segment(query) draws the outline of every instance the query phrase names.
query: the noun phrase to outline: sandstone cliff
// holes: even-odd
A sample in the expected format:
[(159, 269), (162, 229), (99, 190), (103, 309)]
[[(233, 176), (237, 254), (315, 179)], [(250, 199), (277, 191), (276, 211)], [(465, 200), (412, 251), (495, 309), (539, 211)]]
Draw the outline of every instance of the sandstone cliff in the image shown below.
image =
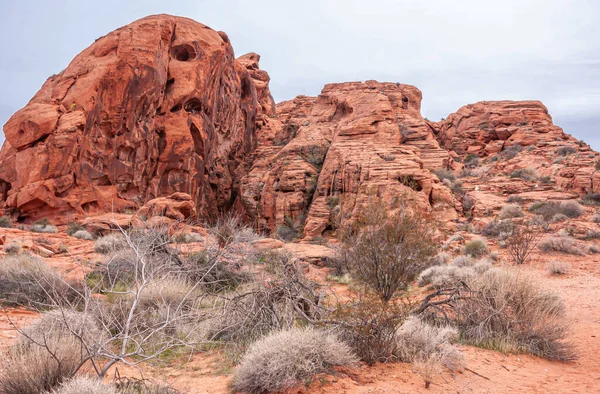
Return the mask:
[[(438, 123), (429, 121), (420, 115), (422, 92), (410, 85), (372, 81), (330, 84), (316, 97), (301, 96), (275, 105), (269, 89), (269, 74), (259, 68), (259, 55), (250, 53), (236, 59), (228, 36), (189, 19), (162, 15), (144, 18), (102, 37), (76, 57), (62, 73), (50, 77), (28, 105), (13, 115), (3, 128), (7, 139), (0, 153), (0, 202), (5, 210), (24, 221), (50, 216), (61, 222), (95, 213), (139, 208), (151, 200), (176, 194), (186, 203), (186, 212), (213, 219), (218, 213), (235, 209), (262, 231), (272, 231), (282, 224), (296, 226), (308, 238), (333, 232), (343, 221), (355, 218), (360, 207), (373, 197), (381, 198), (392, 210), (407, 199), (444, 222), (483, 218), (506, 202), (497, 196), (520, 195), (539, 198), (552, 191), (557, 199), (590, 193), (600, 193), (600, 173), (597, 169), (598, 154), (554, 124), (545, 105), (537, 101), (502, 101), (468, 104)], [(453, 182), (438, 178), (441, 169), (462, 180)], [(536, 175), (524, 180), (518, 172), (525, 170)]]

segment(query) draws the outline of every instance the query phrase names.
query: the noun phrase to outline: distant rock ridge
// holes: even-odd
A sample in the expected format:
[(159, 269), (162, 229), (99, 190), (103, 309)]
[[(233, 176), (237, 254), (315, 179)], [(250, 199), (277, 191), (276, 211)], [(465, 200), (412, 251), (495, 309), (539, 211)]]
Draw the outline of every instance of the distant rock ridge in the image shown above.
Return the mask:
[[(486, 210), (485, 189), (511, 194), (556, 189), (578, 193), (600, 193), (600, 172), (596, 170), (598, 154), (554, 125), (546, 107), (540, 101), (492, 101), (467, 105), (438, 123), (423, 118), (420, 112), (422, 93), (414, 86), (373, 81), (327, 84), (318, 97), (301, 96), (275, 105), (269, 89), (270, 75), (259, 67), (260, 56), (251, 52), (236, 59), (227, 35), (185, 18), (159, 14), (141, 19), (102, 37), (72, 60), (64, 71), (49, 78), (32, 100), (3, 126), (7, 138), (0, 152), (0, 202), (6, 212), (25, 222), (48, 216), (63, 222), (96, 213), (138, 209), (149, 201), (179, 193), (190, 196), (186, 209), (204, 219), (234, 209), (260, 230), (271, 231), (282, 225), (295, 226), (308, 238), (333, 232), (342, 222), (355, 218), (363, 205), (373, 198), (382, 199), (392, 210), (408, 199), (425, 212), (447, 221), (480, 215)], [(458, 195), (433, 172), (444, 168), (458, 175), (474, 156), (484, 161), (486, 183)], [(514, 170), (531, 168), (554, 182), (530, 184), (508, 177)], [(465, 195), (474, 201), (473, 207), (464, 204)]]

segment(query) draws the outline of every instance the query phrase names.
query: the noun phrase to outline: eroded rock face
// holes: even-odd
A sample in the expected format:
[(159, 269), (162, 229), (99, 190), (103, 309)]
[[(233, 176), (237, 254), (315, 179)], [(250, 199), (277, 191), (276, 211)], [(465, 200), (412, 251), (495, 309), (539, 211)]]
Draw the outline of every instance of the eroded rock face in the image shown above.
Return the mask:
[(440, 149), (431, 129), (420, 115), (421, 93), (415, 86), (369, 81), (326, 85), (319, 97), (301, 97), (277, 105), (277, 119), (269, 119), (258, 134), (260, 145), (255, 153), (252, 169), (242, 180), (240, 194), (246, 211), (259, 228), (271, 230), (284, 223), (300, 223), (306, 236), (316, 236), (334, 228), (342, 221), (355, 217), (359, 208), (374, 197), (379, 197), (391, 206), (398, 205), (403, 195), (429, 212), (436, 206), (454, 207), (455, 202), (451, 194), (429, 170), (448, 166), (449, 157), (447, 151)]
[[(7, 207), (16, 209), (23, 218), (62, 217), (61, 213), (83, 215), (120, 209), (126, 206), (138, 206), (151, 199), (179, 192), (191, 195), (201, 216), (206, 216), (231, 206), (236, 198), (235, 187), (244, 170), (243, 161), (256, 145), (256, 111), (269, 111), (268, 76), (258, 68), (258, 55), (251, 54), (237, 61), (227, 35), (189, 19), (164, 15), (144, 18), (102, 37), (76, 57), (63, 72), (49, 78), (27, 106), (15, 113), (4, 126), (6, 141), (0, 153), (0, 199)], [(260, 81), (258, 99), (254, 81)]]

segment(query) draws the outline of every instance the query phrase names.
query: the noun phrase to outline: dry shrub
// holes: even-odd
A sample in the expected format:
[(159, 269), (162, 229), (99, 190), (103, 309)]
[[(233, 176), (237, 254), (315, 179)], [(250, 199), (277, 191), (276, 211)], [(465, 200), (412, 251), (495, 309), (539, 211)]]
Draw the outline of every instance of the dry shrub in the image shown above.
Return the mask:
[(104, 384), (99, 379), (85, 376), (77, 376), (63, 383), (60, 387), (52, 392), (52, 394), (119, 394), (119, 393), (114, 385)]
[(526, 181), (535, 181), (537, 180), (539, 176), (536, 169), (534, 168), (527, 168), (523, 169), (518, 169), (514, 171), (510, 174), (510, 178), (520, 178)]
[(256, 394), (280, 392), (293, 387), (301, 383), (307, 383), (315, 374), (332, 372), (331, 367), (351, 365), (356, 363), (357, 359), (349, 347), (332, 334), (322, 331), (307, 328), (303, 329), (292, 329), (271, 334), (253, 344), (243, 358), (233, 378), (232, 387), (235, 391), (239, 391), (250, 394)]
[(85, 231), (86, 229), (84, 226), (79, 223), (74, 222), (70, 222), (67, 224), (67, 228), (66, 233), (71, 236), (77, 232), (80, 231)]
[(462, 283), (466, 283), (469, 279), (478, 274), (480, 274), (492, 268), (490, 261), (481, 260), (468, 265), (458, 266), (454, 265), (438, 266), (431, 267), (423, 271), (420, 275), (417, 282), (418, 286), (429, 286), (434, 289), (443, 289), (457, 287)]
[(551, 261), (546, 264), (546, 270), (549, 274), (556, 275), (563, 275), (567, 273), (568, 273), (570, 267), (568, 263), (563, 261)]
[(125, 237), (120, 233), (114, 233), (103, 236), (97, 239), (94, 246), (94, 250), (96, 253), (105, 254), (114, 253), (124, 249), (128, 247)]
[(485, 225), (482, 230), (482, 234), (489, 237), (493, 236), (494, 237), (506, 238), (513, 232), (514, 226), (511, 220), (493, 220)]
[(74, 233), (71, 235), (75, 238), (83, 240), (94, 240), (94, 238), (92, 234), (85, 230), (79, 230)]
[(45, 309), (60, 304), (68, 304), (78, 302), (81, 297), (81, 286), (68, 282), (52, 269), (41, 259), (35, 256), (23, 254), (16, 256), (7, 256), (0, 264), (0, 300), (12, 304), (29, 306), (38, 309)]
[(201, 234), (192, 232), (183, 232), (185, 233), (181, 233), (177, 234), (174, 238), (174, 241), (178, 243), (193, 243), (202, 242), (204, 238)]
[(452, 352), (444, 348), (454, 346), (451, 344), (458, 339), (458, 333), (457, 329), (447, 325), (437, 326), (428, 323), (415, 316), (410, 316), (396, 332), (397, 346), (397, 353), (400, 360), (407, 362), (414, 362), (427, 359), (435, 353), (441, 353), (449, 357), (442, 362), (446, 368), (457, 371), (463, 370), (464, 365), (464, 358), (458, 349)]
[(411, 281), (424, 269), (432, 264), (431, 260), (436, 253), (431, 226), (422, 216), (404, 209), (397, 213), (388, 217), (387, 209), (382, 204), (371, 204), (366, 208), (353, 230), (346, 230), (345, 247), (350, 258), (348, 268), (352, 276), (365, 284), (378, 293), (384, 302), (388, 302), (393, 296), (396, 291), (404, 290)]
[(507, 250), (514, 263), (518, 265), (525, 263), (535, 248), (538, 244), (542, 234), (532, 227), (526, 226), (521, 227), (517, 227), (509, 237), (507, 238), (506, 243)]
[(522, 208), (518, 205), (512, 204), (508, 204), (503, 207), (500, 212), (499, 217), (501, 220), (514, 218), (523, 217), (524, 215)]
[(150, 379), (138, 379), (134, 378), (117, 376), (114, 382), (119, 394), (181, 394), (178, 390), (170, 386), (158, 383)]
[(600, 213), (595, 213), (597, 214), (594, 214), (592, 218), (592, 222), (596, 223), (600, 223)]
[(49, 224), (34, 224), (31, 229), (32, 232), (41, 233), (57, 233), (58, 229), (54, 226)]
[(340, 338), (352, 348), (362, 361), (370, 365), (379, 362), (397, 361), (396, 351), (397, 347), (396, 332), (405, 320), (410, 306), (393, 303), (384, 303), (376, 294), (365, 292), (358, 292), (347, 302), (338, 304), (337, 308), (331, 317), (331, 321), (335, 322), (340, 334)]
[(218, 292), (235, 289), (242, 284), (249, 282), (253, 277), (250, 273), (241, 270), (241, 264), (237, 261), (231, 263), (223, 260), (222, 252), (217, 246), (210, 246), (205, 249), (194, 253), (188, 256), (184, 264), (184, 269), (189, 280), (200, 285), (205, 290), (209, 292)]
[(97, 343), (102, 340), (103, 336), (95, 321), (91, 316), (81, 313), (73, 312), (53, 311), (42, 315), (41, 319), (22, 331), (22, 336), (17, 344), (8, 349), (4, 356), (4, 369), (0, 375), (0, 392), (8, 394), (19, 394), (44, 393), (55, 388), (75, 374), (85, 360), (96, 350), (92, 347), (85, 348), (79, 338), (84, 338), (91, 344)]
[(467, 283), (470, 291), (455, 300), (453, 318), (463, 340), (474, 345), (505, 351), (528, 352), (552, 360), (568, 361), (574, 358), (573, 347), (565, 341), (569, 329), (565, 321), (565, 305), (558, 296), (541, 289), (529, 278), (499, 270), (489, 270), (484, 273), (474, 277)]
[(11, 242), (4, 247), (6, 254), (11, 255), (16, 255), (20, 253), (21, 249), (21, 245), (18, 244), (14, 242)]
[(553, 201), (537, 202), (530, 206), (529, 211), (543, 216), (546, 221), (551, 221), (554, 216), (558, 214), (562, 214), (570, 218), (579, 218), (584, 212), (583, 208), (576, 200), (566, 200), (568, 201), (557, 202)]
[(488, 253), (487, 242), (483, 239), (479, 238), (471, 241), (465, 244), (464, 251), (465, 254), (474, 257), (479, 257), (484, 255)]
[(586, 253), (584, 246), (579, 244), (575, 239), (569, 236), (550, 236), (541, 240), (538, 245), (539, 249), (545, 252), (555, 251), (569, 254), (578, 255), (585, 255)]
[(13, 225), (11, 220), (10, 217), (6, 216), (1, 216), (0, 219), (0, 228), (13, 228)]
[(209, 340), (223, 340), (242, 349), (251, 341), (261, 337), (272, 331), (289, 329), (295, 326), (297, 322), (313, 323), (318, 321), (321, 316), (324, 293), (319, 290), (319, 285), (306, 278), (301, 269), (292, 261), (288, 261), (285, 265), (274, 272), (271, 279), (243, 286), (226, 297), (222, 297), (221, 305), (216, 307), (212, 314)]
[(61, 358), (56, 359), (44, 348), (37, 346), (30, 348), (19, 346), (13, 346), (2, 355), (3, 357), (4, 368), (0, 373), (0, 392), (7, 394), (34, 394), (47, 392), (58, 386), (64, 381), (70, 378), (80, 362), (77, 353), (72, 353), (68, 347), (64, 346), (56, 350), (60, 350)]
[(239, 215), (229, 214), (219, 218), (214, 226), (210, 227), (208, 230), (217, 240), (220, 247), (225, 247), (232, 243), (245, 242), (249, 242), (258, 239), (259, 237), (252, 229), (244, 224), (241, 217)]

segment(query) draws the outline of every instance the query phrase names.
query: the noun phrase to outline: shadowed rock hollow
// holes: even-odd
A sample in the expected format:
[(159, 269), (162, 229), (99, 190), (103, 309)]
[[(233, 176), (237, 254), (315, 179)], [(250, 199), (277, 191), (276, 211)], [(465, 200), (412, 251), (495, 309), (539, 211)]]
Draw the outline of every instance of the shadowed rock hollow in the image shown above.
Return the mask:
[[(545, 106), (537, 101), (511, 101), (483, 102), (467, 105), (438, 123), (423, 118), (420, 112), (422, 94), (415, 86), (371, 81), (328, 84), (318, 97), (301, 96), (275, 105), (269, 90), (269, 75), (259, 67), (260, 56), (251, 52), (236, 59), (227, 35), (186, 18), (160, 15), (144, 18), (102, 37), (76, 57), (62, 73), (50, 77), (29, 103), (11, 117), (4, 127), (6, 141), (0, 152), (0, 202), (7, 213), (26, 221), (48, 216), (63, 222), (95, 213), (141, 208), (148, 201), (177, 194), (188, 211), (207, 219), (232, 209), (242, 214), (260, 230), (271, 231), (283, 223), (295, 223), (309, 238), (324, 234), (356, 216), (361, 206), (372, 198), (379, 198), (394, 210), (405, 199), (445, 222), (465, 216), (482, 217), (499, 201), (490, 200), (492, 193), (543, 196), (549, 189), (579, 194), (600, 192), (600, 172), (595, 169), (599, 155), (554, 124)], [(455, 193), (432, 172), (443, 168), (459, 175), (470, 156), (484, 160), (477, 178), (466, 183), (464, 193)], [(506, 176), (524, 167), (552, 179), (552, 183), (532, 183)], [(473, 204), (464, 204), (466, 196)]]

